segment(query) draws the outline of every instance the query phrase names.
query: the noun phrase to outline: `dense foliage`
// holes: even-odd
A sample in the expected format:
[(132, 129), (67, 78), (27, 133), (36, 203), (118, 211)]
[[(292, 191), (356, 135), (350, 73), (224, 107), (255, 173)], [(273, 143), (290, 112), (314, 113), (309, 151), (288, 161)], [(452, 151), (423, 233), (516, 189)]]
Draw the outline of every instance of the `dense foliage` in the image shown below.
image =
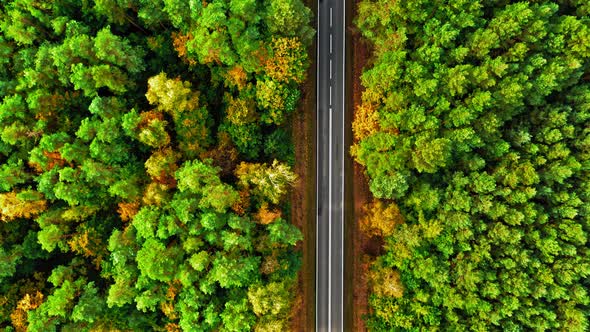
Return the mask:
[(294, 299), (295, 276), (301, 262), (294, 246), (303, 236), (288, 220), (286, 194), (295, 178), (289, 166), (294, 162), (287, 121), (297, 104), (308, 61), (306, 49), (314, 33), (308, 26), (311, 12), (298, 0), (117, 0), (77, 1), (0, 0), (0, 329), (11, 331), (185, 330), (190, 331), (285, 331)]
[(358, 28), (374, 47), (373, 65), (361, 75), (365, 90), (353, 127), (356, 141), (351, 153), (366, 169), (372, 192), (377, 199), (368, 209), (363, 225), (373, 235), (385, 236), (384, 254), (376, 259), (369, 274), (372, 287), (367, 325), (371, 330), (520, 331), (536, 330), (585, 331), (589, 329), (590, 250), (588, 244), (590, 227), (590, 4), (585, 0), (480, 1), (476, 0), (444, 1), (420, 0), (403, 1), (363, 0), (359, 7)]

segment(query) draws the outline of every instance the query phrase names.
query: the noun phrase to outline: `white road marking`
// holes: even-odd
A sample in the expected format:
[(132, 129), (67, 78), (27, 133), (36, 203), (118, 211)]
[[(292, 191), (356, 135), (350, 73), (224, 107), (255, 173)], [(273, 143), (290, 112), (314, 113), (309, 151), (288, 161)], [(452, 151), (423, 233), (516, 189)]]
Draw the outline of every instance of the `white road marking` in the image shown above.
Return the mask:
[[(332, 112), (329, 112), (329, 178), (329, 207), (330, 205), (328, 216), (328, 244), (329, 242), (328, 251), (328, 281), (329, 279), (328, 288), (328, 331), (331, 331), (331, 299), (332, 289), (331, 285), (332, 265), (332, 235), (332, 187), (332, 131)], [(330, 87), (330, 98), (331, 96), (331, 85)]]
[[(333, 141), (332, 104), (332, 84), (330, 81), (329, 90), (329, 178), (329, 200), (324, 208), (324, 213), (328, 213), (328, 267), (328, 327), (327, 331), (332, 331), (332, 299), (331, 297), (333, 292), (331, 283), (332, 269), (332, 206), (332, 161), (333, 157), (332, 150)], [(344, 158), (341, 159), (342, 163), (340, 172), (342, 187), (340, 203), (334, 206), (340, 206), (341, 218), (341, 264), (340, 268), (343, 269), (344, 263), (344, 210), (343, 206), (344, 202)], [(319, 192), (319, 180), (321, 177), (321, 168), (319, 164), (320, 148), (319, 142), (320, 132), (320, 128), (318, 125), (316, 134), (318, 138), (316, 145), (316, 155), (317, 165), (316, 174), (317, 178), (316, 183), (316, 193)], [(344, 123), (345, 107), (344, 109), (345, 94), (344, 77), (342, 77), (341, 87), (342, 89), (342, 120)], [(344, 73), (345, 65), (344, 61), (346, 48), (344, 38), (342, 38), (343, 59), (342, 60), (342, 73)], [(316, 96), (316, 116), (319, 120), (320, 115), (319, 92)], [(340, 329), (343, 329), (343, 308), (344, 304), (341, 300), (339, 304), (342, 315), (340, 315)], [(320, 68), (319, 61), (316, 70), (318, 89), (320, 85)], [(316, 290), (319, 286), (318, 281), (318, 264), (321, 262), (316, 258)], [(343, 297), (343, 271), (338, 271), (341, 278), (340, 293)], [(345, 132), (344, 125), (342, 125), (342, 142), (341, 149), (346, 153), (344, 146), (344, 136)], [(318, 1), (318, 16), (317, 31), (319, 32), (320, 22), (320, 6)], [(320, 217), (316, 209), (316, 229), (319, 229)], [(330, 6), (330, 28), (332, 28), (333, 10)], [(330, 79), (332, 79), (333, 73), (332, 60), (330, 57)], [(330, 34), (330, 56), (333, 51), (332, 34)], [(343, 13), (344, 19), (342, 28), (345, 34), (346, 20), (345, 12)], [(319, 250), (319, 239), (316, 235), (316, 254)], [(320, 207), (320, 195), (316, 196), (316, 206)], [(318, 324), (318, 317), (316, 313), (316, 331), (320, 331)], [(317, 59), (320, 60), (320, 47), (317, 47)], [(319, 299), (316, 293), (316, 309), (318, 311)], [(321, 46), (320, 37), (320, 33), (318, 33), (317, 44)], [(340, 147), (337, 147), (337, 153), (340, 153)], [(344, 11), (346, 10), (346, 6), (344, 2)]]
[(332, 7), (330, 7), (330, 27), (332, 27), (332, 15), (333, 17), (332, 12)]

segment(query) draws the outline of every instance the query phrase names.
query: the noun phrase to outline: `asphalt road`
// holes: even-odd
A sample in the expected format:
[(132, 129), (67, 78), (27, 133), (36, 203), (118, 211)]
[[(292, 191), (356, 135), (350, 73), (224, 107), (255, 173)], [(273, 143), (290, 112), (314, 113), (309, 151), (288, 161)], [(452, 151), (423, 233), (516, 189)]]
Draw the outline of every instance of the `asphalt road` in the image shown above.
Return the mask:
[(344, 331), (343, 283), (344, 259), (344, 203), (344, 116), (345, 108), (344, 101), (345, 7), (344, 0), (318, 0), (317, 55), (317, 183), (316, 292), (316, 331)]

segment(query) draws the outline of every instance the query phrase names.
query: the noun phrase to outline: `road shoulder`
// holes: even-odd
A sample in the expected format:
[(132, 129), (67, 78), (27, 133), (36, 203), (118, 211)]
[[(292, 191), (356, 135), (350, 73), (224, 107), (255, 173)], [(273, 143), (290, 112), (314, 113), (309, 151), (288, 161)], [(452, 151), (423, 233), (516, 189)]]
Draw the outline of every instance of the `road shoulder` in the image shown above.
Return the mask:
[[(298, 274), (297, 299), (292, 311), (291, 331), (313, 331), (315, 319), (315, 251), (316, 234), (315, 225), (315, 187), (316, 177), (315, 173), (316, 157), (315, 133), (316, 126), (316, 44), (314, 40), (308, 51), (310, 65), (307, 72), (307, 80), (302, 86), (302, 97), (296, 112), (292, 118), (292, 137), (295, 147), (295, 165), (294, 170), (299, 179), (292, 192), (291, 199), (291, 212), (292, 222), (303, 232), (304, 240), (296, 247), (302, 253), (302, 266)], [(306, 6), (312, 9), (315, 18), (317, 14), (317, 5), (314, 1), (306, 0)], [(315, 19), (313, 23), (315, 28)]]
[[(363, 167), (355, 162), (353, 162), (352, 196), (353, 208), (351, 220), (353, 224), (348, 233), (350, 236), (348, 241), (351, 245), (352, 257), (351, 267), (352, 277), (352, 319), (351, 326), (353, 331), (366, 331), (363, 316), (368, 313), (368, 292), (369, 294), (367, 275), (369, 265), (375, 250), (373, 243), (360, 229), (360, 220), (363, 215), (363, 207), (370, 201), (372, 196), (368, 187), (368, 180), (365, 175)], [(362, 40), (360, 32), (353, 26), (350, 30), (352, 56), (350, 60), (352, 71), (352, 118), (356, 115), (356, 105), (360, 105), (363, 90), (360, 78), (364, 67), (366, 66), (371, 54), (369, 46)], [(354, 5), (352, 9), (352, 16), (356, 17), (359, 0), (354, 0)]]

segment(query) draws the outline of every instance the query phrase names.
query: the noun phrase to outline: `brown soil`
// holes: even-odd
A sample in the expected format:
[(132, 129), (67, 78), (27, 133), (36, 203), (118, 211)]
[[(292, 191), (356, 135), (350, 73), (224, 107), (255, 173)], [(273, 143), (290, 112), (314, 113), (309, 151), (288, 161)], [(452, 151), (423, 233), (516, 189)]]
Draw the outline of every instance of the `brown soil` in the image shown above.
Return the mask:
[(314, 89), (313, 84), (306, 83), (303, 101), (300, 108), (306, 108), (293, 117), (293, 134), (295, 145), (295, 172), (298, 176), (298, 180), (292, 193), (291, 204), (291, 212), (292, 222), (303, 232), (304, 240), (298, 246), (298, 250), (302, 250), (302, 267), (298, 276), (298, 298), (293, 312), (292, 331), (308, 331), (307, 325), (314, 321), (313, 303), (308, 302), (314, 298), (315, 291), (313, 278), (314, 274), (315, 259), (314, 254), (315, 230), (309, 220), (314, 217), (315, 203), (313, 199), (314, 195), (315, 179), (313, 170), (315, 169), (315, 155), (313, 151), (313, 144), (309, 144), (314, 140), (313, 130), (315, 121), (313, 115), (315, 94), (311, 97), (309, 91)]
[[(353, 248), (352, 277), (353, 292), (352, 331), (366, 331), (363, 316), (368, 313), (368, 286), (367, 273), (371, 258), (370, 255), (380, 251), (380, 246), (379, 242), (369, 238), (360, 230), (359, 224), (360, 219), (363, 215), (363, 207), (370, 201), (372, 196), (368, 187), (368, 180), (361, 165), (354, 163), (353, 170), (354, 174), (353, 183), (354, 219), (354, 228), (351, 239)], [(361, 40), (360, 32), (354, 27), (351, 34), (352, 36), (351, 44), (353, 53), (352, 60), (352, 89), (353, 119), (355, 115), (356, 105), (360, 105), (363, 90), (360, 78), (364, 67), (370, 57), (370, 50), (367, 44)], [(357, 11), (357, 6), (360, 0), (356, 0), (353, 10), (353, 17), (356, 17)]]
[[(307, 79), (302, 88), (302, 98), (298, 108), (292, 119), (292, 137), (295, 147), (295, 165), (294, 170), (299, 178), (291, 194), (291, 221), (303, 232), (304, 240), (298, 244), (297, 248), (302, 254), (302, 266), (298, 276), (298, 285), (295, 305), (292, 310), (291, 331), (312, 331), (315, 314), (314, 310), (315, 288), (315, 230), (313, 221), (315, 216), (315, 143), (315, 123), (316, 95), (315, 86), (316, 76), (315, 43), (307, 50), (310, 61)], [(306, 1), (308, 7), (313, 8), (315, 4), (310, 1)]]

